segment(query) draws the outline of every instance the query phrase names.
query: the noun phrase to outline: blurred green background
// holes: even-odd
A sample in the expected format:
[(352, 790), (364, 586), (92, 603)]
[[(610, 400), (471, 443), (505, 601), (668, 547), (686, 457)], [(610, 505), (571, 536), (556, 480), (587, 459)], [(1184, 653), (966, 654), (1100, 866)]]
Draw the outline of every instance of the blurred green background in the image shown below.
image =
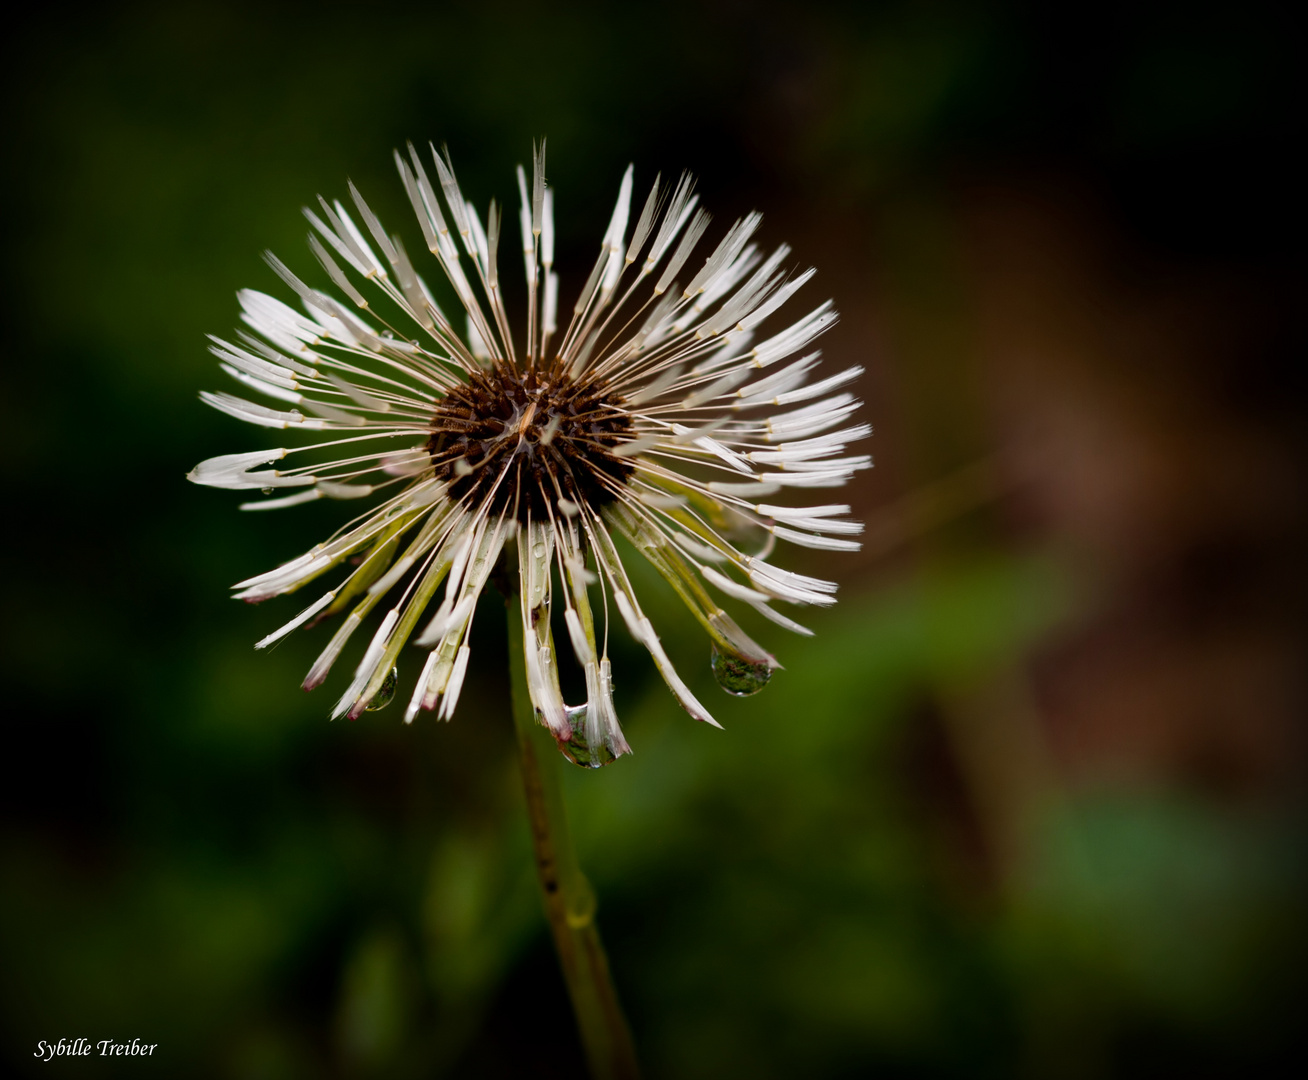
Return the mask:
[(250, 648), (293, 609), (231, 604), (227, 586), (308, 548), (338, 521), (337, 506), (241, 516), (234, 496), (187, 486), (183, 473), (203, 457), (266, 445), (263, 435), (201, 406), (197, 390), (226, 388), (202, 336), (231, 329), (238, 287), (281, 290), (259, 252), (311, 269), (299, 206), (355, 180), (390, 226), (414, 234), (389, 154), (406, 139), (447, 141), (470, 199), (515, 199), (511, 169), (547, 134), (566, 296), (585, 272), (628, 161), (639, 184), (690, 167), (719, 227), (752, 206), (765, 211), (764, 242), (789, 242), (843, 315), (822, 343), (831, 366), (861, 362), (876, 465), (849, 493), (869, 532), (859, 556), (787, 561), (840, 579), (842, 602), (803, 640), (751, 625), (786, 665), (761, 696), (737, 702), (713, 686), (702, 635), (647, 573), (643, 597), (672, 654), (727, 730), (692, 724), (625, 638), (613, 656), (619, 706), (635, 755), (606, 770), (568, 773), (572, 816), (638, 1046), (651, 1077), (1108, 1077), (1269, 1074), (1297, 1049), (1303, 1002), (1305, 522), (1298, 56), (1280, 6), (717, 3), (649, 6), (156, 4), (34, 10), (7, 28), (1, 430), (10, 502), (2, 649), (7, 724), (0, 845), (0, 1055), (7, 1069), (107, 1075), (105, 1059), (37, 1064), (37, 1040), (140, 1037), (159, 1050), (117, 1071), (228, 1078), (578, 1076), (581, 1056), (533, 885), (507, 711), (503, 619), (491, 595), (477, 617), (471, 677), (454, 723), (402, 725), (395, 709), (329, 724), (335, 683), (308, 697), (297, 686), (327, 631), (300, 632), (267, 656)]

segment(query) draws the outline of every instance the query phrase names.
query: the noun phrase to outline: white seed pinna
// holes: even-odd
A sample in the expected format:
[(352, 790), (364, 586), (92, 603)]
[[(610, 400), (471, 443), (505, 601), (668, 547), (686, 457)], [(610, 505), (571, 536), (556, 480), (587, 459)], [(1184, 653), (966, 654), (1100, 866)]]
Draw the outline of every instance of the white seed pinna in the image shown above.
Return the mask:
[[(224, 372), (276, 403), (270, 407), (224, 393), (202, 393), (207, 404), (260, 427), (327, 432), (309, 445), (219, 456), (198, 464), (188, 479), (212, 487), (261, 490), (266, 497), (241, 509), (272, 509), (318, 500), (385, 496), (326, 540), (287, 564), (237, 584), (236, 597), (253, 602), (296, 591), (350, 560), (342, 580), (255, 647), (265, 648), (303, 624), (348, 612), (304, 680), (306, 690), (319, 685), (374, 607), (389, 604), (332, 715), (354, 717), (391, 699), (398, 656), (409, 639), (427, 651), (404, 716), (409, 723), (421, 707), (451, 717), (468, 668), (469, 631), (479, 596), (506, 548), (516, 548), (527, 682), (537, 715), (573, 761), (599, 766), (630, 750), (617, 723), (607, 642), (612, 609), (649, 653), (678, 701), (695, 719), (716, 723), (675, 670), (634, 593), (613, 537), (623, 536), (666, 578), (712, 638), (714, 673), (733, 694), (754, 692), (778, 665), (714, 600), (714, 591), (740, 601), (792, 632), (809, 633), (772, 604), (834, 604), (834, 583), (776, 568), (766, 561), (777, 538), (810, 548), (853, 551), (860, 528), (845, 505), (787, 506), (766, 502), (787, 489), (839, 488), (871, 459), (846, 455), (847, 444), (870, 435), (867, 425), (849, 422), (860, 403), (842, 388), (862, 372), (857, 366), (811, 382), (820, 353), (804, 350), (837, 319), (829, 300), (761, 340), (756, 332), (814, 273), (787, 274), (785, 244), (766, 257), (751, 240), (761, 216), (742, 218), (678, 284), (709, 223), (686, 174), (669, 188), (656, 180), (631, 229), (633, 170), (627, 170), (598, 256), (559, 337), (552, 192), (544, 181), (544, 147), (534, 154), (531, 183), (518, 167), (519, 220), (527, 295), (525, 332), (513, 333), (503, 298), (498, 253), (504, 214), (492, 201), (484, 223), (460, 190), (448, 155), (432, 154), (436, 185), (413, 145), (394, 159), (425, 240), (462, 307), (461, 334), (418, 272), (398, 234), (388, 234), (352, 183), (349, 191), (359, 222), (340, 201), (303, 211), (313, 229), (308, 243), (344, 301), (307, 284), (270, 253), (267, 262), (302, 301), (303, 313), (262, 292), (242, 291), (239, 340), (211, 339)], [(561, 694), (550, 616), (557, 579), (571, 651), (585, 673), (587, 704), (570, 708)]]

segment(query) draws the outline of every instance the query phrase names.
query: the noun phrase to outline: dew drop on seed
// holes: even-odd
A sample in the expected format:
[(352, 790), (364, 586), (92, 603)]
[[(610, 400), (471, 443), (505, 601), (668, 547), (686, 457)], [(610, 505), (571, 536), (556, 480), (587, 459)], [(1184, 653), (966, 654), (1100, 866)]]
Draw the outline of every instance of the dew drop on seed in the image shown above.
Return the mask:
[(714, 644), (711, 649), (710, 663), (714, 677), (723, 690), (735, 696), (748, 696), (758, 693), (770, 680), (773, 669), (767, 661), (754, 661), (745, 657), (724, 652)]
[(545, 545), (542, 543), (538, 543), (533, 546), (532, 552), (534, 557), (538, 559), (543, 558), (545, 554)]
[(564, 707), (572, 732), (572, 737), (566, 742), (559, 742), (559, 748), (564, 757), (572, 763), (585, 768), (600, 768), (615, 761), (616, 757), (612, 750), (602, 739), (598, 745), (591, 745), (586, 738), (585, 729), (587, 705)]
[(398, 669), (393, 665), (378, 691), (365, 707), (365, 711), (378, 711), (389, 705), (394, 698), (398, 679)]

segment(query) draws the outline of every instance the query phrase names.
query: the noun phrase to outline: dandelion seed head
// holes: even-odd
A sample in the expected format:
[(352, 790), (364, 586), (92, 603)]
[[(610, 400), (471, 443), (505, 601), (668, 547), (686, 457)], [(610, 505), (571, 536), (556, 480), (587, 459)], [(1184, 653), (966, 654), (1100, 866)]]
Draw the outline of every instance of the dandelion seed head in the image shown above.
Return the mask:
[[(696, 720), (718, 725), (675, 668), (637, 597), (615, 540), (624, 539), (668, 581), (711, 640), (710, 666), (723, 690), (742, 696), (760, 691), (780, 665), (718, 603), (721, 596), (794, 633), (811, 633), (774, 605), (831, 605), (835, 583), (772, 565), (777, 542), (828, 551), (854, 550), (861, 527), (844, 504), (788, 505), (784, 495), (842, 486), (872, 459), (845, 451), (871, 430), (850, 420), (860, 404), (845, 388), (862, 371), (857, 366), (816, 379), (821, 355), (812, 344), (837, 321), (829, 300), (798, 316), (777, 316), (814, 274), (785, 270), (786, 244), (766, 256), (757, 243), (759, 214), (737, 221), (698, 259), (710, 222), (686, 173), (670, 186), (655, 183), (633, 216), (634, 169), (627, 168), (594, 264), (574, 295), (562, 287), (554, 261), (554, 194), (544, 181), (544, 145), (533, 152), (531, 184), (518, 167), (518, 230), (527, 289), (526, 314), (511, 320), (501, 292), (506, 211), (492, 201), (484, 220), (460, 189), (449, 154), (423, 158), (411, 144), (394, 159), (429, 254), (463, 309), (452, 317), (441, 307), (403, 238), (387, 231), (353, 183), (348, 196), (307, 210), (310, 249), (335, 291), (316, 289), (270, 252), (266, 261), (301, 307), (251, 289), (239, 293), (244, 327), (233, 340), (211, 339), (222, 370), (268, 405), (223, 392), (201, 394), (206, 404), (257, 427), (314, 434), (303, 444), (211, 457), (188, 474), (195, 484), (264, 493), (241, 509), (278, 509), (329, 498), (364, 508), (331, 537), (283, 565), (237, 584), (235, 597), (257, 603), (334, 578), (334, 585), (257, 644), (265, 648), (300, 628), (330, 620), (336, 629), (304, 680), (306, 690), (321, 685), (377, 619), (331, 715), (355, 718), (392, 701), (407, 665), (418, 669), (403, 717), (452, 718), (467, 673), (476, 601), (502, 559), (514, 554), (528, 691), (537, 717), (572, 761), (598, 767), (630, 751), (617, 717), (608, 642), (616, 625), (645, 647), (674, 697)], [(567, 705), (558, 682), (560, 641), (585, 675), (586, 703)], [(427, 651), (421, 665), (404, 664), (405, 645)]]

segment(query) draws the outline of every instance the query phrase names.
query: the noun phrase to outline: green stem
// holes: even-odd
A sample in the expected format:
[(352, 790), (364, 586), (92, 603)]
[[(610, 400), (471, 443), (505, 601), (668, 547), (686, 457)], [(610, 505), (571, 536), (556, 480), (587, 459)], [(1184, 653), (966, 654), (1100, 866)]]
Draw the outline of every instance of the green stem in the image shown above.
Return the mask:
[(612, 980), (605, 951), (595, 922), (596, 896), (582, 873), (569, 832), (559, 771), (561, 756), (550, 734), (536, 720), (528, 692), (523, 655), (523, 630), (516, 594), (507, 597), (512, 701), (530, 827), (543, 902), (576, 1018), (582, 1044), (594, 1080), (638, 1080), (640, 1074), (632, 1041)]

